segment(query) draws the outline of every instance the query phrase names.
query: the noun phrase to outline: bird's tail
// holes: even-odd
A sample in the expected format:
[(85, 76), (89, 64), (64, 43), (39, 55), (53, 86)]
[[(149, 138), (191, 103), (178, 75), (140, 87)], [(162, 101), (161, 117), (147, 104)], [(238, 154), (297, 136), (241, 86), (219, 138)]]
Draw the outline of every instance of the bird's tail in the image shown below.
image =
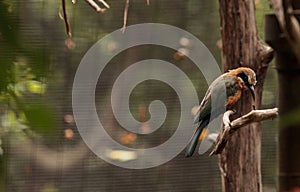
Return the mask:
[(199, 139), (200, 136), (207, 124), (206, 122), (201, 122), (197, 128), (195, 132), (187, 149), (185, 156), (188, 157), (192, 156), (198, 143)]

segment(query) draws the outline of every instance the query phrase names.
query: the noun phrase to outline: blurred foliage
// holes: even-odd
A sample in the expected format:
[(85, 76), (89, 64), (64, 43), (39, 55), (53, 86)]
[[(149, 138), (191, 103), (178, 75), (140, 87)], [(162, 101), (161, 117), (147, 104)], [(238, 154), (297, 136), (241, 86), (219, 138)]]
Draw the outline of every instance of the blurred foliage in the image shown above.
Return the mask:
[(1, 0), (0, 5), (0, 36), (1, 34), (0, 39), (1, 41), (0, 46), (0, 50), (3, 56), (4, 54), (9, 55), (5, 57), (1, 56), (0, 63), (1, 67), (0, 74), (0, 92), (4, 92), (7, 91), (8, 84), (13, 82), (13, 72), (12, 67), (14, 47), (17, 47), (17, 40), (16, 29), (11, 26), (12, 22), (8, 15), (11, 11), (11, 7), (7, 4)]
[(2, 138), (6, 133), (17, 132), (21, 132), (29, 127), (38, 133), (50, 133), (54, 126), (52, 114), (43, 100), (42, 95), (44, 95), (46, 91), (46, 86), (45, 79), (49, 71), (49, 63), (49, 59), (45, 59), (45, 54), (44, 49), (41, 49), (35, 45), (24, 45), (20, 39), (24, 38), (19, 29), (19, 22), (15, 22), (18, 17), (18, 4), (13, 1), (0, 1), (0, 51), (1, 55), (0, 64), (1, 68), (0, 73), (0, 100), (1, 108), (0, 112), (1, 116), (1, 133), (0, 137)]

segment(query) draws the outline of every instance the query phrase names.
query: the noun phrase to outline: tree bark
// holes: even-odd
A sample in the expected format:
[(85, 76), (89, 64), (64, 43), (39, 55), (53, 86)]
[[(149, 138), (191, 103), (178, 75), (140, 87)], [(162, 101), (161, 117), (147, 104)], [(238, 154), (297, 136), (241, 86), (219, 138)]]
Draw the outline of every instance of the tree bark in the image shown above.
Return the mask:
[[(219, 0), (220, 7), (221, 32), (223, 53), (222, 60), (224, 71), (243, 66), (252, 68), (256, 72), (257, 78), (255, 107), (259, 109), (261, 105), (261, 101), (264, 78), (265, 78), (268, 65), (273, 55), (273, 49), (259, 43), (256, 26), (254, 1), (250, 0)], [(240, 129), (231, 137), (222, 153), (219, 157), (219, 164), (221, 172), (222, 182), (222, 188), (224, 192), (228, 192), (241, 191), (248, 192), (262, 191), (260, 160), (261, 138), (261, 131), (259, 123), (253, 123)], [(236, 106), (237, 113), (235, 118), (247, 113), (252, 110), (253, 103), (250, 94), (246, 92)]]

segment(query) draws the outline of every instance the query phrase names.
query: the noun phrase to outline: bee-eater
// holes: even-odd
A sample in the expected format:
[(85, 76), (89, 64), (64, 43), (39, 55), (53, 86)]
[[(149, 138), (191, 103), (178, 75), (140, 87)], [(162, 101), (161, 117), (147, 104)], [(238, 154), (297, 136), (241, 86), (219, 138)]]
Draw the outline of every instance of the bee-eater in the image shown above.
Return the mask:
[[(192, 137), (185, 156), (188, 157), (192, 156), (194, 152), (198, 142), (200, 136), (205, 127), (209, 124), (210, 120), (212, 120), (220, 115), (225, 111), (221, 108), (228, 110), (232, 109), (233, 105), (241, 98), (243, 91), (249, 90), (254, 100), (255, 98), (254, 87), (256, 83), (256, 76), (255, 72), (251, 69), (246, 67), (241, 67), (229, 71), (223, 74), (214, 80), (209, 87), (198, 109), (196, 114), (194, 123), (197, 124), (197, 129)], [(211, 104), (212, 100), (212, 95), (214, 95), (218, 98), (222, 98), (222, 96), (217, 96), (223, 94), (224, 101), (220, 101), (219, 106), (217, 105), (213, 110)]]

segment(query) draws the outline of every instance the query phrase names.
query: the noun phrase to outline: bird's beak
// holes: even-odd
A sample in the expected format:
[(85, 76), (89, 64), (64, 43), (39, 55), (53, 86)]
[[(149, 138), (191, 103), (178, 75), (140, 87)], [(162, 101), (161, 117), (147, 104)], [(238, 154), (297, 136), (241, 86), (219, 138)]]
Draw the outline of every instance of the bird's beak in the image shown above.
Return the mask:
[(253, 85), (249, 85), (248, 87), (250, 91), (254, 101), (255, 101), (255, 93), (254, 86)]

